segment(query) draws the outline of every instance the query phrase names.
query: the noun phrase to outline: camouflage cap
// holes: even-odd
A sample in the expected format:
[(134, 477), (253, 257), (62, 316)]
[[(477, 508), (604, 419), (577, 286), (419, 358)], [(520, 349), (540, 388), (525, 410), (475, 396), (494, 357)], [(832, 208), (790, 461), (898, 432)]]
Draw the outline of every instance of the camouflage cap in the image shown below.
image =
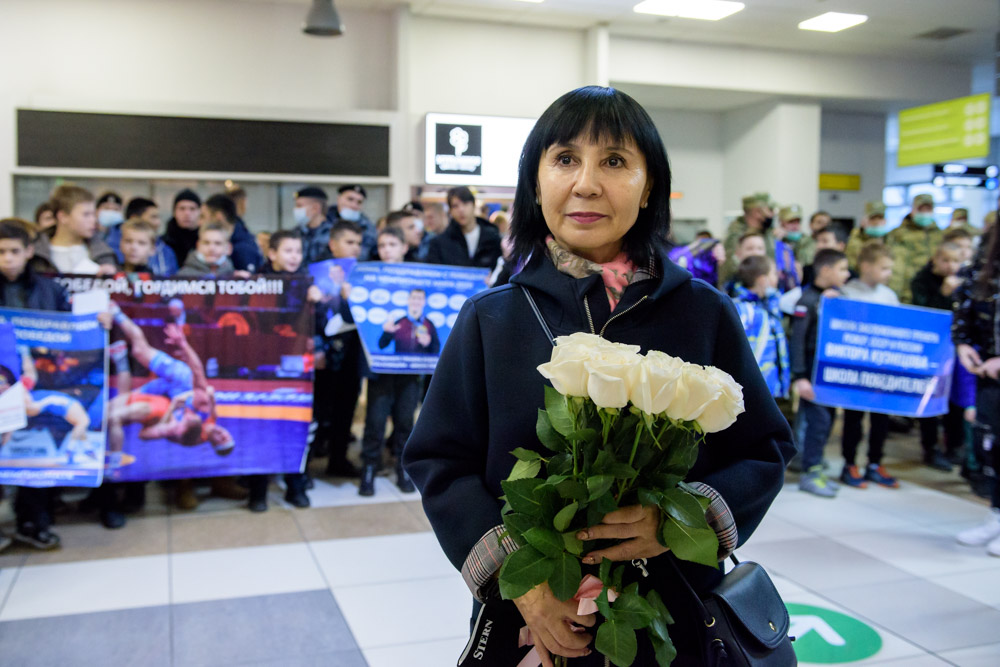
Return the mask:
[(932, 207), (934, 206), (933, 196), (929, 194), (920, 194), (915, 196), (913, 200), (913, 208), (915, 209), (921, 206), (928, 205)]
[(952, 214), (952, 219), (958, 218), (962, 218), (968, 220), (968, 208), (955, 208)]
[(792, 205), (781, 208), (779, 214), (779, 219), (782, 223), (797, 219), (802, 220), (802, 207), (796, 204), (792, 204)]
[(869, 218), (876, 217), (884, 217), (886, 208), (883, 202), (879, 201), (870, 201), (865, 204), (864, 209), (865, 216)]
[(759, 192), (743, 197), (742, 204), (744, 210), (749, 210), (756, 206), (771, 206), (771, 200), (768, 193)]

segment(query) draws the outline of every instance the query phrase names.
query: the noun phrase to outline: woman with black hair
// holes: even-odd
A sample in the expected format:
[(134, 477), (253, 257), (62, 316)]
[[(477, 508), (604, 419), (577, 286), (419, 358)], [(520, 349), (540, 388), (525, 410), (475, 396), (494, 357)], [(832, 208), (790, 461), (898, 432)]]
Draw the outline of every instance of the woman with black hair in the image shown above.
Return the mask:
[[(977, 376), (976, 389), (976, 420), (988, 428), (986, 437), (994, 439), (1000, 435), (1000, 309), (997, 304), (1000, 297), (1000, 233), (994, 228), (984, 238), (985, 247), (969, 277), (955, 292), (956, 304), (954, 308), (952, 335), (960, 362), (969, 372)], [(992, 487), (990, 516), (980, 525), (957, 534), (957, 542), (969, 546), (985, 546), (989, 555), (1000, 557), (1000, 485), (995, 476), (989, 479)], [(993, 445), (991, 451), (993, 470), (1000, 470), (1000, 446)]]
[[(551, 358), (552, 345), (538, 318), (557, 336), (583, 331), (727, 371), (743, 386), (746, 413), (728, 430), (709, 436), (688, 479), (713, 500), (707, 514), (720, 539), (720, 560), (751, 535), (782, 485), (786, 457), (793, 453), (790, 430), (765, 386), (731, 300), (669, 261), (664, 244), (670, 223), (670, 170), (665, 150), (651, 118), (632, 98), (612, 88), (584, 87), (562, 96), (539, 118), (522, 151), (511, 224), (512, 266), (524, 266), (507, 285), (479, 294), (465, 304), (441, 356), (417, 424), (403, 453), (406, 469), (421, 491), (424, 507), (443, 549), (481, 602), (497, 595), (496, 573), (515, 545), (502, 532), (500, 482), (507, 478), (516, 459), (509, 453), (517, 446), (543, 451), (534, 431), (538, 409), (543, 407), (544, 380), (535, 368)], [(610, 513), (602, 524), (588, 528), (591, 539), (614, 538), (615, 546), (588, 554), (590, 561), (648, 559), (645, 569), (630, 568), (629, 580), (664, 592), (676, 623), (670, 631), (679, 653), (674, 665), (701, 664), (694, 605), (675, 594), (682, 586), (657, 539), (658, 509), (636, 506)], [(578, 615), (575, 601), (560, 602), (545, 583), (513, 601), (524, 623), (531, 629), (543, 666), (552, 667), (552, 656), (579, 658), (591, 654), (594, 617)], [(696, 591), (705, 592), (721, 579), (722, 570), (681, 561), (680, 567)], [(650, 643), (641, 636), (636, 665), (656, 665)], [(600, 655), (572, 663), (587, 666)], [(538, 305), (537, 318), (528, 296)]]

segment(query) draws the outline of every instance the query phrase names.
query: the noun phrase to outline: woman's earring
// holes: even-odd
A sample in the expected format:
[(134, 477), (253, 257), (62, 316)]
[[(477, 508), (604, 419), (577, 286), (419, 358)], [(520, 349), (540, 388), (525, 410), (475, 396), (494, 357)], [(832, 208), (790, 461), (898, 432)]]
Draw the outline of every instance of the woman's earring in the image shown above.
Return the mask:
[(648, 205), (648, 201), (641, 203), (641, 208), (644, 209), (646, 209)]
[(538, 197), (536, 195), (535, 202), (537, 206), (540, 206), (540, 201)]

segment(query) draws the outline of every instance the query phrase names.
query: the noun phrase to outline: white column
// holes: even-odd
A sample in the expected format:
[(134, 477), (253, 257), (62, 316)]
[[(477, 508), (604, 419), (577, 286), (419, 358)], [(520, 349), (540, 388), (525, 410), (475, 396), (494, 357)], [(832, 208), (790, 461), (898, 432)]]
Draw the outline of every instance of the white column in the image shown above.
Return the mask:
[(586, 60), (585, 75), (587, 85), (609, 86), (610, 82), (610, 38), (607, 24), (601, 24), (587, 30), (585, 37), (585, 48)]
[[(0, 93), (0, 218), (8, 217), (14, 213), (13, 182), (13, 171), (17, 163), (16, 148), (16, 111), (14, 101), (7, 95)], [(0, 75), (0, 81), (4, 78)]]
[(781, 205), (796, 203), (802, 206), (804, 211), (815, 211), (818, 205), (818, 183), (820, 159), (820, 105), (805, 103), (780, 103), (759, 105), (727, 112), (723, 124), (724, 180), (723, 191), (725, 211), (737, 211), (744, 195), (756, 192), (767, 192)]

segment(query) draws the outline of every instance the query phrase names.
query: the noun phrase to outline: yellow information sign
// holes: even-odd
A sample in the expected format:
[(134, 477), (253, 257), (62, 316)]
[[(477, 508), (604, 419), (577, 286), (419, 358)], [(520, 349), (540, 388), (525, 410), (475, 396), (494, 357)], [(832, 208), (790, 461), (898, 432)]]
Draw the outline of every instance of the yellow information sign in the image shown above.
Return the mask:
[(860, 174), (831, 173), (821, 173), (819, 177), (819, 189), (830, 191), (836, 190), (841, 191), (859, 191), (861, 188), (861, 178)]
[(945, 162), (964, 159), (988, 157), (990, 130), (990, 94), (980, 94), (904, 110), (899, 113), (899, 142), (897, 162), (899, 167)]

